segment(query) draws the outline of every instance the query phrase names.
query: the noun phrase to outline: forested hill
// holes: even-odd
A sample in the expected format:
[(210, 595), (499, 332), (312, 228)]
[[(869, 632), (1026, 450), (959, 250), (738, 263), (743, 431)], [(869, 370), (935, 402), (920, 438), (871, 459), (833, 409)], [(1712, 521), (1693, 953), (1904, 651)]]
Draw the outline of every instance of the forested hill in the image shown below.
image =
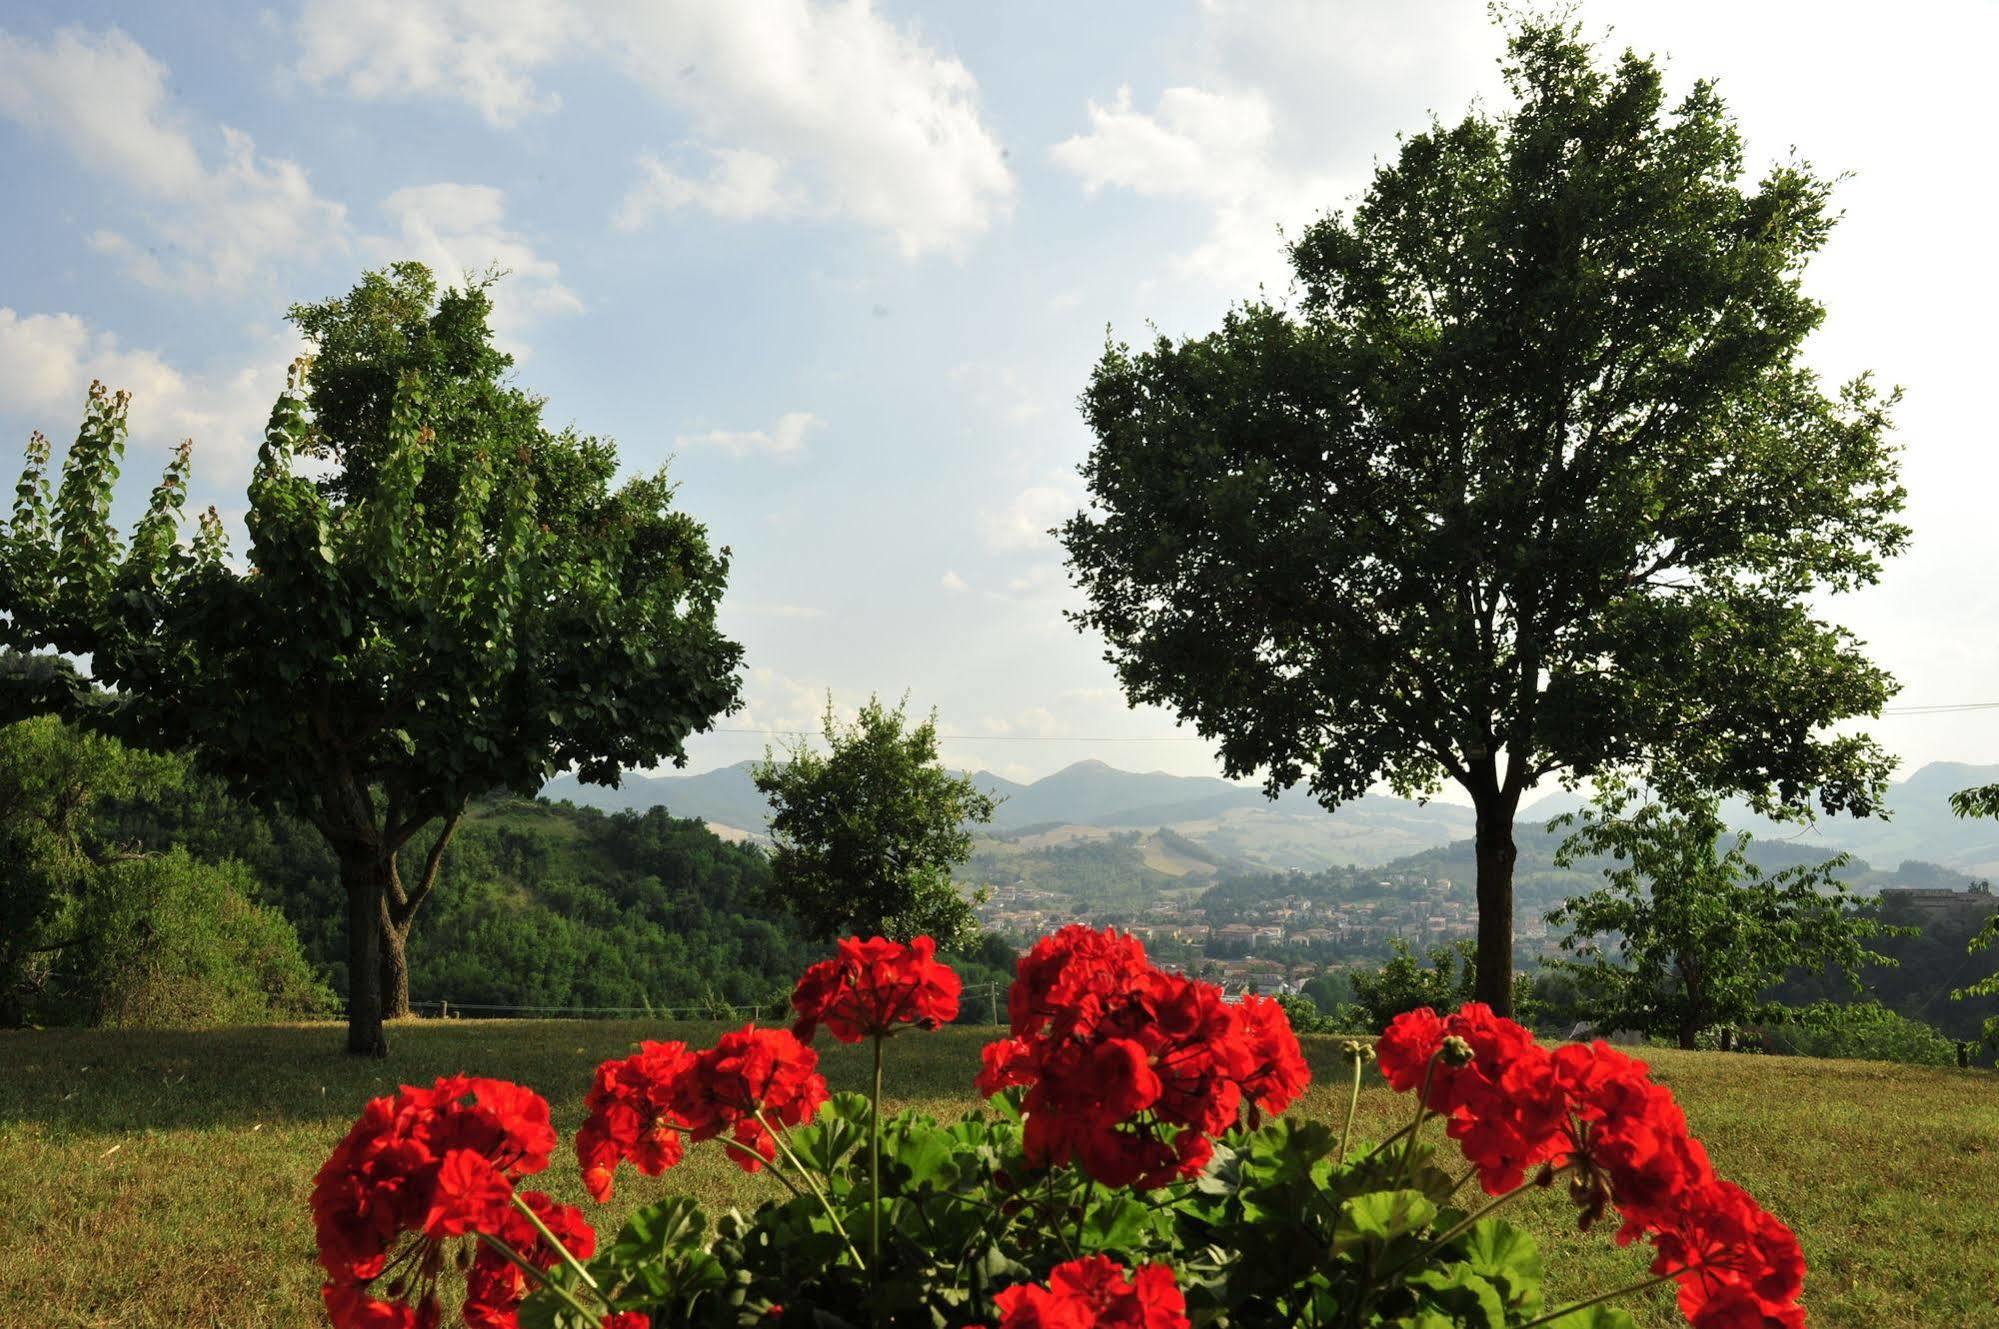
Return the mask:
[[(820, 955), (792, 921), (753, 904), (769, 869), (759, 850), (718, 839), (698, 821), (673, 818), (662, 809), (614, 814), (540, 801), (493, 799), (474, 803), (456, 832), (436, 888), (410, 938), (412, 1000), (519, 1006), (681, 1006), (706, 1000), (739, 1005), (779, 997), (802, 967)], [(344, 991), (345, 920), (333, 862), (317, 832), (296, 819), (259, 815), (198, 780), (166, 800), (108, 810), (109, 832), (121, 843), (159, 847), (181, 843), (200, 858), (244, 860), (264, 897), (293, 920), (308, 956)], [(416, 843), (405, 853), (415, 861), (427, 846)]]

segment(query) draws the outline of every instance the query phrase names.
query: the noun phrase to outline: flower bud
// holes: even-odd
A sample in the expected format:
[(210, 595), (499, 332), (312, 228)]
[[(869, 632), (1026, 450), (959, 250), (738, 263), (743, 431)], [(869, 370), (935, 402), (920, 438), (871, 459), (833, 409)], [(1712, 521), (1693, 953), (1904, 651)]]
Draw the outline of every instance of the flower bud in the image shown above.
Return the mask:
[(1456, 1035), (1451, 1035), (1443, 1039), (1440, 1049), (1440, 1056), (1446, 1064), (1455, 1067), (1463, 1066), (1472, 1061), (1475, 1055), (1472, 1045), (1465, 1039)]

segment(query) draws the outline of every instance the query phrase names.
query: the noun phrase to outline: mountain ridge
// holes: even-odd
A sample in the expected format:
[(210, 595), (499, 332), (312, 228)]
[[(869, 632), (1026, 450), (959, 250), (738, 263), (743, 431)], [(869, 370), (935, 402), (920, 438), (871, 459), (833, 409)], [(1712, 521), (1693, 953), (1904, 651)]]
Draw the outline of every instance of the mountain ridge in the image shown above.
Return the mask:
[[(1169, 829), (1224, 859), (1262, 867), (1312, 870), (1332, 866), (1372, 866), (1467, 838), (1473, 831), (1473, 811), (1459, 804), (1368, 794), (1329, 813), (1299, 787), (1269, 800), (1260, 788), (1214, 777), (1126, 771), (1089, 757), (1031, 782), (1019, 783), (983, 769), (969, 774), (976, 785), (1002, 799), (988, 833), (1002, 838), (1028, 828), (1072, 826), (1134, 830)], [(1851, 852), (1882, 866), (1912, 860), (1936, 863), (1976, 875), (1999, 875), (1999, 823), (1958, 819), (1948, 810), (1948, 794), (1972, 785), (1999, 782), (1999, 766), (1934, 761), (1891, 784), (1883, 806), (1893, 814), (1889, 819), (1828, 818), (1804, 828), (1768, 822), (1737, 802), (1725, 806), (1730, 823), (1764, 840), (1804, 841), (1829, 852)], [(752, 760), (689, 775), (626, 774), (620, 788), (585, 786), (567, 773), (547, 783), (543, 796), (612, 811), (656, 807), (756, 838), (765, 834), (769, 808), (751, 780)], [(1582, 795), (1556, 788), (1523, 809), (1520, 826), (1537, 828), (1554, 816), (1585, 804)]]

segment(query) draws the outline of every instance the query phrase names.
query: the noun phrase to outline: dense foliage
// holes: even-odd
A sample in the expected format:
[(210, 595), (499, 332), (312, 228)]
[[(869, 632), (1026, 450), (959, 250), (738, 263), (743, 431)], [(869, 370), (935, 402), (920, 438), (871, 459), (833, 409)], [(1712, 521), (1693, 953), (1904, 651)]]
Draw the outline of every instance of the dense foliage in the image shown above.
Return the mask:
[(1368, 1031), (1378, 1031), (1406, 1012), (1425, 1007), (1451, 1010), (1471, 1000), (1475, 985), (1475, 949), (1469, 941), (1434, 946), (1428, 951), (1427, 964), (1419, 960), (1407, 943), (1397, 939), (1391, 942), (1391, 957), (1378, 970), (1356, 969), (1349, 977), (1353, 998)]
[[(619, 770), (684, 759), (683, 740), (735, 704), (740, 649), (714, 627), (728, 559), (672, 501), (663, 474), (616, 484), (616, 451), (607, 443), (544, 427), (540, 400), (507, 380), (511, 359), (493, 348), (483, 287), (443, 295), (421, 264), (368, 275), (347, 297), (293, 309), (293, 321), (326, 357), (323, 377), (302, 357), (273, 409), (249, 488), (247, 569), (227, 559), (221, 523), (211, 509), (188, 545), (179, 536), (191, 453), (177, 452), (127, 543), (110, 524), (110, 491), (125, 444), (127, 397), (94, 385), (52, 503), (45, 477), (51, 449), (36, 435), (0, 547), (1, 644), (87, 655), (94, 680), (117, 693), (119, 732), (151, 748), (187, 751), (245, 798), (298, 813), (322, 835), (339, 863), (347, 917), (349, 1051), (383, 1054), (382, 1017), (407, 1007), (406, 941), (467, 800), (496, 788), (531, 796), (555, 770), (573, 766), (585, 780), (616, 781)], [(407, 878), (401, 851), (422, 836), (432, 850)]]
[(247, 1023), (325, 1014), (334, 1004), (282, 913), (258, 902), (257, 882), (241, 862), (205, 861), (178, 847), (159, 853), (121, 837), (99, 811), (106, 800), (151, 796), (188, 780), (184, 762), (132, 752), (111, 739), (75, 730), (50, 715), (0, 727), (0, 1026), (29, 1022), (151, 1026)]
[[(1363, 1326), (1616, 1329), (1632, 1322), (1608, 1303), (1621, 1293), (1671, 1282), (1691, 1323), (1700, 1326), (1800, 1327), (1803, 1259), (1792, 1232), (1713, 1170), (1673, 1099), (1638, 1062), (1601, 1044), (1544, 1050), (1521, 1028), (1474, 1004), (1445, 1020), (1426, 1008), (1397, 1019), (1377, 1046), (1390, 1085), (1417, 1098), (1413, 1121), (1371, 1148), (1344, 1130), (1282, 1116), (1309, 1078), (1298, 1045), (1275, 1002), (1230, 1006), (1216, 989), (1155, 969), (1131, 937), (1075, 927), (1047, 939), (1020, 963), (1008, 1037), (987, 1047), (979, 1081), (992, 1106), (947, 1126), (914, 1111), (886, 1116), (879, 1094), (831, 1094), (804, 1032), (884, 1044), (949, 1018), (957, 986), (926, 945), (852, 939), (797, 984), (797, 1030), (745, 1026), (704, 1049), (656, 1041), (598, 1067), (575, 1150), (589, 1193), (602, 1199), (623, 1164), (657, 1177), (705, 1141), (783, 1190), (751, 1211), (710, 1218), (686, 1195), (642, 1206), (611, 1242), (600, 1242), (583, 1213), (520, 1186), (552, 1163), (559, 1145), (541, 1098), (516, 1084), (456, 1076), (373, 1100), (318, 1174), (312, 1197), (325, 1304), (335, 1326), (431, 1325), (456, 1304), (468, 1323), (610, 1329), (700, 1325), (1036, 1329)], [(1649, 1277), (1567, 1307), (1546, 1306), (1534, 1241), (1496, 1213), (1523, 1198), (1567, 1192), (1585, 1229), (1614, 1211), (1620, 1242), (1644, 1240), (1654, 1251)], [(1454, 1178), (1423, 1135), (1433, 1117), (1473, 1165)], [(1348, 1044), (1356, 1095), (1369, 1045)], [(1485, 1198), (1458, 1198), (1474, 1178)]]
[(1566, 865), (1585, 855), (1610, 856), (1605, 885), (1552, 911), (1550, 921), (1569, 929), (1561, 944), (1580, 958), (1565, 966), (1576, 979), (1586, 1017), (1599, 1027), (1670, 1035), (1691, 1049), (1704, 1032), (1784, 1020), (1787, 1011), (1770, 993), (1789, 972), (1830, 970), (1844, 976), (1855, 994), (1861, 990), (1859, 971), (1889, 961), (1868, 943), (1889, 928), (1868, 912), (1858, 911), (1834, 875), (1841, 862), (1837, 858), (1766, 874), (1748, 860), (1749, 834), (1738, 834), (1724, 847), (1726, 829), (1714, 800), (1687, 800), (1679, 808), (1652, 802), (1633, 809), (1631, 793), (1607, 793), (1596, 811), (1582, 814), (1557, 859)]
[(1834, 223), (1829, 183), (1795, 160), (1748, 180), (1738, 131), (1710, 81), (1670, 106), (1656, 62), (1630, 53), (1605, 64), (1567, 21), (1527, 20), (1512, 35), (1506, 78), (1517, 105), (1403, 138), (1352, 212), (1313, 223), (1292, 248), (1299, 307), (1245, 303), (1208, 336), (1106, 348), (1083, 400), (1096, 443), (1083, 469), (1092, 505), (1060, 530), (1086, 605), (1077, 624), (1102, 633), (1129, 699), (1168, 706), (1215, 744), (1230, 776), (1260, 773), (1273, 791), (1304, 781), (1330, 807), (1385, 781), (1402, 793), (1457, 782), (1478, 808), (1479, 995), (1501, 1010), (1511, 1001), (1513, 824), (1523, 793), (1543, 780), (1625, 772), (1777, 804), (1868, 812), (1880, 796), (1890, 762), (1874, 742), (1829, 726), (1877, 711), (1894, 687), (1847, 631), (1815, 615), (1819, 596), (1868, 584), (1906, 538), (1886, 399), (1862, 378), (1833, 391), (1804, 364), (1803, 344), (1824, 316), (1800, 280)]
[(800, 741), (781, 762), (771, 755), (753, 771), (756, 787), (771, 802), (772, 902), (799, 918), (812, 936), (827, 940), (847, 930), (902, 940), (927, 933), (949, 944), (968, 942), (978, 935), (970, 904), (951, 876), (971, 855), (971, 826), (991, 821), (995, 802), (968, 777), (947, 772), (939, 762), (935, 715), (910, 726), (904, 703), (891, 710), (872, 696), (850, 726), (837, 723), (829, 697), (822, 730), (824, 752)]
[(1900, 1014), (1875, 1001), (1844, 1004), (1821, 1002), (1790, 1012), (1784, 1022), (1755, 1032), (1761, 1047), (1772, 1052), (1815, 1057), (1857, 1059), (1942, 1067), (1958, 1065), (1957, 1046), (1932, 1026)]

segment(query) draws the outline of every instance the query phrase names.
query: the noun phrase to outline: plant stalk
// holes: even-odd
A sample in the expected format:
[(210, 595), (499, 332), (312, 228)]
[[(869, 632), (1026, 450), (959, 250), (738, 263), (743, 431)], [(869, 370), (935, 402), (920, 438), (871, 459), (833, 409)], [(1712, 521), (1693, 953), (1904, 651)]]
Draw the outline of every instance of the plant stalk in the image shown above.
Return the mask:
[(1565, 1306), (1519, 1325), (1517, 1329), (1531, 1329), (1551, 1323), (1576, 1312), (1621, 1297), (1636, 1294), (1674, 1279), (1687, 1270), (1683, 1267), (1645, 1280), (1624, 1286)]
[(1343, 1168), (1348, 1149), (1352, 1127), (1355, 1119), (1362, 1081), (1363, 1065), (1360, 1057), (1355, 1057), (1353, 1081), (1348, 1108), (1340, 1138), (1340, 1143), (1336, 1168)]
[(837, 1212), (812, 1172), (790, 1147), (783, 1133), (773, 1128), (760, 1111), (753, 1111), (752, 1116), (771, 1136), (777, 1147), (791, 1165), (796, 1168), (821, 1205), (836, 1232), (845, 1243), (857, 1266), (869, 1270), (872, 1266), (864, 1260), (841, 1221)]
[(883, 1035), (876, 1033), (873, 1039), (873, 1086), (870, 1125), (870, 1233), (869, 1266), (872, 1278), (880, 1259), (880, 1217), (881, 1207), (880, 1174), (880, 1152), (883, 1076)]
[(513, 1205), (527, 1217), (542, 1237), (554, 1250), (566, 1265), (593, 1290), (597, 1290), (598, 1284), (588, 1270), (550, 1229), (516, 1191), (511, 1197)]
[(587, 1323), (602, 1319), (602, 1312), (593, 1310), (580, 1302), (569, 1289), (550, 1280), (545, 1272), (523, 1258), (501, 1239), (482, 1232), (477, 1234), (479, 1239), (514, 1265), (539, 1286), (549, 1288), (572, 1310), (585, 1317)]

